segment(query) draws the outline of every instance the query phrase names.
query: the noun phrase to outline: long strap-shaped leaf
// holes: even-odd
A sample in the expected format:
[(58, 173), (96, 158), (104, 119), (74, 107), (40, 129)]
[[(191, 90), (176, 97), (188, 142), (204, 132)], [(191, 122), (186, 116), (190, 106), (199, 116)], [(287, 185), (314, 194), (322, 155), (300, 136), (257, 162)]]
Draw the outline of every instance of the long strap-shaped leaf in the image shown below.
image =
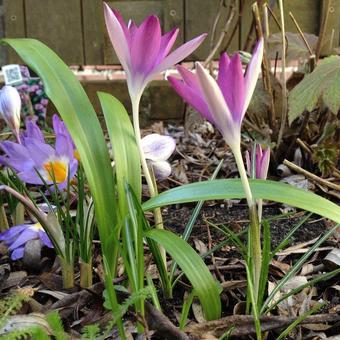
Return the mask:
[[(264, 199), (279, 202), (312, 212), (330, 219), (340, 224), (340, 207), (328, 200), (311, 192), (306, 191), (297, 188), (290, 185), (272, 181), (256, 180), (250, 180), (251, 189), (255, 199)], [(143, 204), (143, 210), (150, 210), (160, 206), (204, 200), (246, 198), (240, 179), (227, 179), (225, 180), (219, 180), (207, 181), (185, 185), (168, 190), (149, 200)]]
[(115, 169), (117, 181), (117, 188), (119, 197), (118, 201), (121, 208), (121, 213), (125, 215), (127, 212), (125, 206), (125, 182), (129, 184), (138, 200), (141, 201), (141, 166), (139, 153), (134, 135), (133, 127), (127, 112), (122, 103), (112, 95), (98, 91), (98, 95), (103, 111), (106, 124), (109, 134), (112, 147), (115, 164)]
[(213, 278), (207, 267), (201, 258), (186, 241), (169, 231), (164, 230), (154, 229), (145, 233), (145, 236), (152, 239), (158, 243), (173, 257), (194, 287), (195, 293), (199, 298), (202, 305), (205, 316), (208, 320), (219, 319), (221, 312), (221, 302), (219, 296), (219, 289), (217, 283)]
[[(102, 130), (96, 114), (83, 88), (75, 76), (66, 65), (52, 50), (42, 43), (33, 39), (5, 39), (1, 40), (13, 47), (20, 56), (42, 79), (44, 83), (46, 93), (57, 109), (64, 121), (73, 139), (79, 153), (94, 200), (95, 206), (96, 217), (103, 248), (109, 250), (110, 245), (108, 241), (112, 236), (112, 232), (116, 222), (115, 197), (113, 175), (108, 152)], [(107, 258), (111, 252), (106, 251)]]

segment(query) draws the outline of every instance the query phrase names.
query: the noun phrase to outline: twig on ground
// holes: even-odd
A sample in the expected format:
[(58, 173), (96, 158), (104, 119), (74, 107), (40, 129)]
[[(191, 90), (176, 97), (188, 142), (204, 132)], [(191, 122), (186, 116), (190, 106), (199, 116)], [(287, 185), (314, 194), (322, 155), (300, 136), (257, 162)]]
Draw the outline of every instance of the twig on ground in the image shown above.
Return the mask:
[(302, 174), (306, 177), (307, 177), (313, 181), (314, 181), (329, 188), (336, 190), (340, 192), (340, 185), (330, 182), (304, 169), (289, 161), (285, 159), (283, 162), (283, 164), (284, 164), (296, 172)]
[(145, 318), (147, 322), (149, 329), (157, 331), (164, 339), (173, 340), (189, 340), (189, 337), (183, 332), (173, 325), (167, 317), (153, 306), (153, 305), (146, 301), (145, 304)]
[[(252, 316), (246, 315), (233, 315), (221, 319), (188, 326), (185, 331), (190, 334), (190, 339), (200, 339), (205, 334), (209, 334), (217, 337), (221, 336), (232, 327), (235, 327), (231, 331), (230, 335), (234, 337), (239, 337), (251, 334), (255, 334), (254, 320)], [(264, 316), (260, 318), (261, 322), (261, 331), (264, 332), (281, 328), (288, 326), (298, 318), (296, 317), (272, 316)], [(335, 314), (319, 314), (305, 318), (300, 324), (320, 324), (328, 322), (336, 322), (340, 320), (340, 315), (333, 313)]]

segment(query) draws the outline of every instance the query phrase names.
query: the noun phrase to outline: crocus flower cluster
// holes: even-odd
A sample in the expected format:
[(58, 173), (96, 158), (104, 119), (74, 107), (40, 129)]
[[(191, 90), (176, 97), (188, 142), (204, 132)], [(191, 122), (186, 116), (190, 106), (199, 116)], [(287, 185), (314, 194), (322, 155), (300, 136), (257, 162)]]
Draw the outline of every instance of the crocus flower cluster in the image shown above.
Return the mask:
[(19, 143), (20, 141), (19, 135), (20, 123), (21, 103), (21, 99), (19, 93), (15, 87), (9, 86), (4, 86), (0, 91), (0, 113), (2, 117), (5, 121), (8, 126), (12, 131)]
[(142, 138), (141, 142), (145, 157), (149, 163), (152, 167), (156, 178), (159, 179), (164, 179), (168, 177), (171, 173), (171, 166), (167, 160), (171, 156), (174, 151), (176, 147), (175, 141), (172, 137), (168, 136), (160, 135), (155, 133), (146, 136)]
[(204, 34), (186, 43), (174, 51), (170, 53), (178, 34), (179, 30), (174, 29), (162, 35), (159, 20), (157, 16), (152, 15), (147, 18), (138, 26), (131, 20), (126, 24), (120, 14), (117, 10), (113, 10), (104, 2), (105, 20), (110, 39), (112, 43), (118, 58), (126, 73), (128, 86), (131, 97), (140, 96), (148, 82), (156, 75), (166, 70), (182, 60), (192, 53), (201, 43), (207, 34)]
[(200, 63), (196, 62), (196, 73), (193, 73), (178, 65), (178, 71), (182, 77), (182, 81), (169, 75), (168, 79), (178, 94), (189, 104), (199, 112), (219, 129), (228, 145), (233, 149), (239, 147), (241, 135), (241, 125), (255, 88), (261, 68), (263, 49), (263, 40), (261, 39), (257, 44), (244, 76), (240, 56), (237, 52), (230, 60), (226, 53), (222, 53), (219, 63), (219, 71), (217, 81), (206, 71)]
[(53, 115), (53, 126), (56, 137), (55, 148), (45, 142), (43, 134), (34, 119), (26, 119), (26, 130), (21, 136), (21, 144), (16, 143), (9, 141), (5, 141), (0, 144), (0, 148), (5, 152), (5, 156), (0, 157), (0, 163), (10, 167), (16, 171), (20, 179), (26, 183), (42, 185), (44, 181), (49, 185), (57, 184), (59, 189), (64, 189), (67, 185), (68, 179), (72, 179), (77, 172), (78, 162), (74, 155), (74, 144), (64, 124), (57, 115)]
[(19, 259), (23, 257), (26, 243), (31, 240), (39, 239), (42, 245), (50, 248), (54, 248), (48, 236), (42, 227), (38, 222), (34, 224), (25, 224), (14, 226), (10, 228), (4, 232), (0, 234), (0, 241), (4, 241), (8, 247), (8, 248), (11, 253), (11, 259), (15, 260)]

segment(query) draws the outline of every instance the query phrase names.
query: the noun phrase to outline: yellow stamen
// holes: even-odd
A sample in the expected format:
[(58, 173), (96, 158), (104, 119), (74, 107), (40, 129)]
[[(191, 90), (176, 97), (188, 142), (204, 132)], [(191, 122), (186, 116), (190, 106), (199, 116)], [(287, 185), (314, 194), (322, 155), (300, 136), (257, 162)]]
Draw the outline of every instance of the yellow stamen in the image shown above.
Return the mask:
[(31, 224), (30, 228), (37, 231), (42, 230), (44, 230), (40, 223), (36, 223), (32, 225)]
[(64, 182), (67, 178), (67, 174), (68, 170), (67, 164), (65, 164), (65, 162), (58, 160), (54, 160), (56, 161), (50, 161), (46, 163), (43, 164), (43, 168), (47, 171), (47, 177), (49, 181), (55, 181), (56, 183), (60, 183)]

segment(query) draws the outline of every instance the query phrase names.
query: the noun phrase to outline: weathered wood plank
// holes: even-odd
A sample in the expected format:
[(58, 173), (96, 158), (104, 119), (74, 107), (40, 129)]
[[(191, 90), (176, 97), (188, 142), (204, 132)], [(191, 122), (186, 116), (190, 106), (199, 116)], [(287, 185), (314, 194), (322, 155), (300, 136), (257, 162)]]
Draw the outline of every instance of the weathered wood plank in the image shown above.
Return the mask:
[[(153, 81), (144, 93), (141, 103), (140, 116), (141, 114), (141, 124), (145, 125), (152, 120), (182, 121), (184, 114), (184, 104), (181, 98), (175, 94), (174, 90), (170, 87), (168, 82), (164, 81)], [(123, 103), (129, 113), (131, 113), (131, 104), (126, 85), (125, 80), (116, 80), (112, 81), (104, 80), (102, 81), (89, 81), (83, 82), (83, 86), (93, 105), (99, 117), (102, 117), (102, 112), (98, 98), (97, 93), (99, 91), (107, 92), (113, 95)]]
[(83, 29), (83, 31), (85, 62), (86, 65), (104, 65), (104, 22), (103, 7), (102, 0), (82, 0)]
[(55, 51), (68, 65), (74, 64), (84, 65), (84, 56), (81, 11), (80, 0), (60, 0), (56, 1), (52, 0), (25, 0), (26, 22), (26, 27), (27, 37), (39, 39)]
[[(23, 38), (26, 36), (25, 27), (24, 4), (23, 0), (4, 0), (3, 6), (4, 16), (4, 23), (5, 37), (10, 38)], [(22, 61), (18, 56), (13, 50), (6, 46), (0, 51), (2, 52), (4, 50), (6, 54), (6, 60), (3, 61), (6, 63), (19, 63)]]

